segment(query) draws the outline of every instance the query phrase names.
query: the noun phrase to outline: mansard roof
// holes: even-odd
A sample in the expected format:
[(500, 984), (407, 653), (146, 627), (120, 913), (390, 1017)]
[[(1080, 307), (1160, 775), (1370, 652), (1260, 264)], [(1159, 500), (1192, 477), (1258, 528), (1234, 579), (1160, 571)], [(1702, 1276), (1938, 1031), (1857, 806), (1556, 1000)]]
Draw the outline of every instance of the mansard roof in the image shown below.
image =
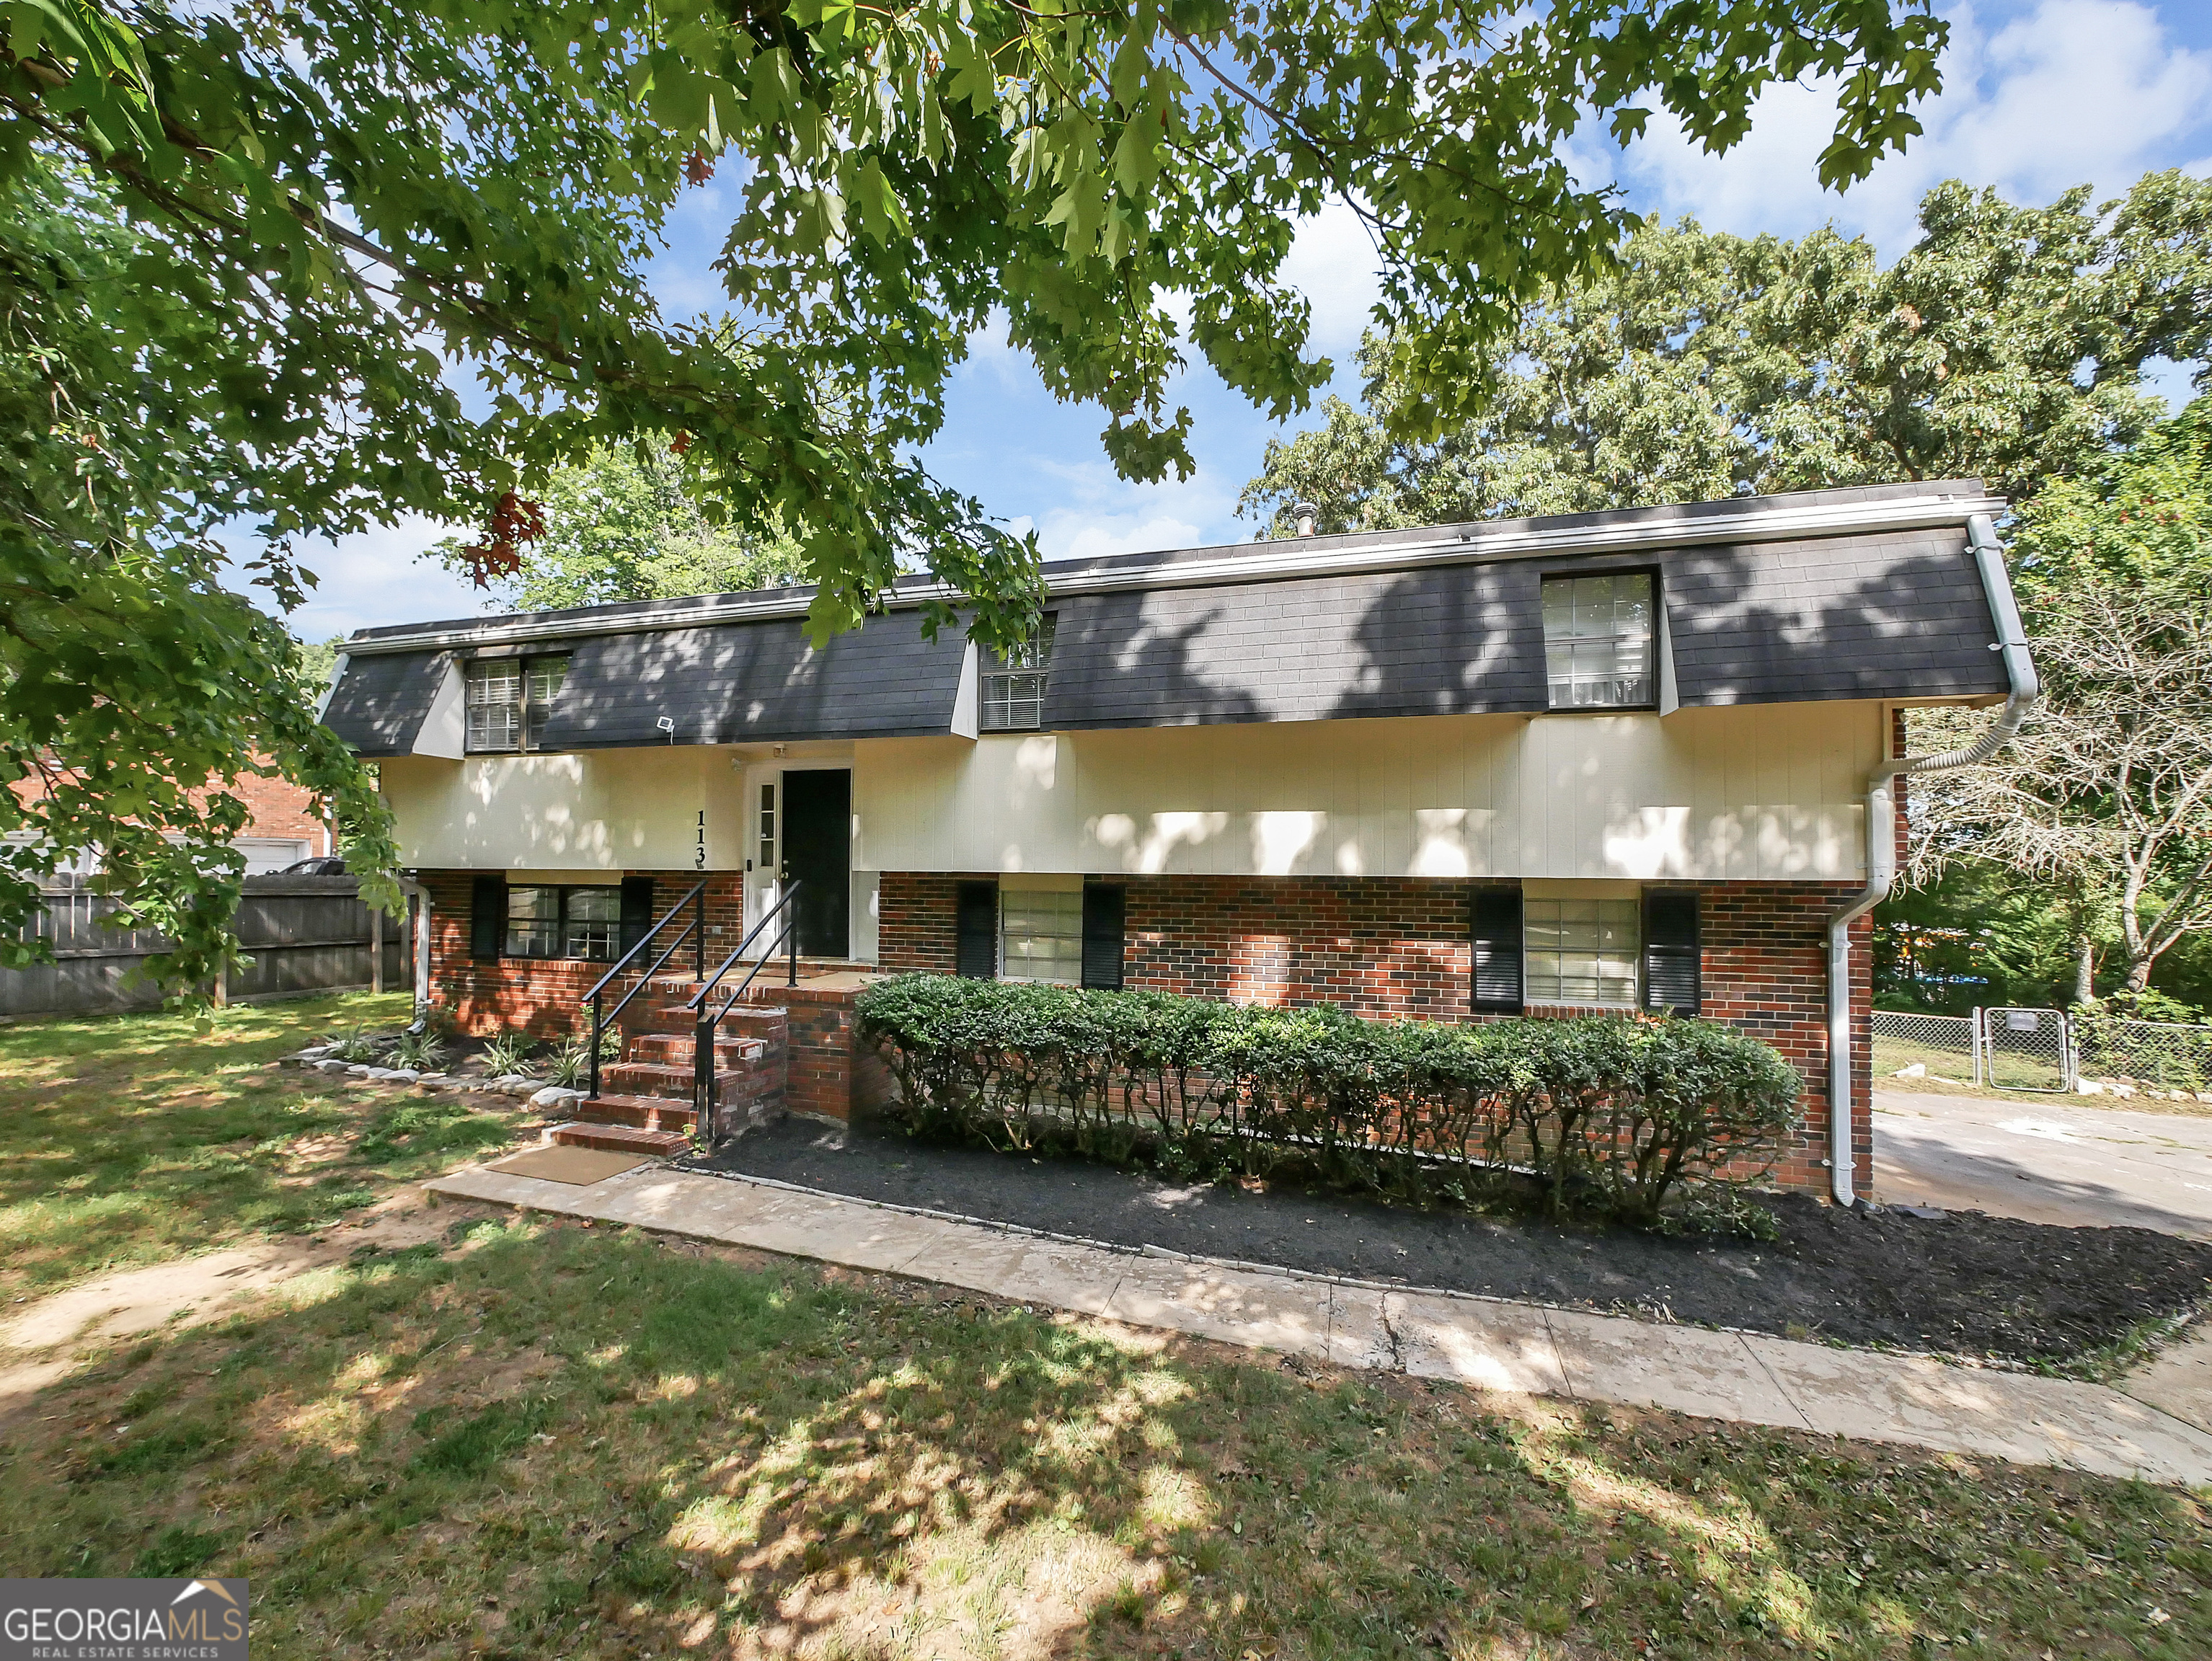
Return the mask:
[[(1683, 706), (1830, 700), (2002, 695), (2005, 686), (1989, 603), (1966, 541), (1968, 518), (2004, 506), (1972, 480), (1850, 488), (1603, 512), (1275, 541), (1048, 563), (1043, 570), (1056, 629), (1042, 725), (1054, 730), (1475, 712), (1540, 712), (1547, 706), (1540, 585), (1544, 576), (1636, 569), (1658, 572), (1676, 697)], [(957, 635), (923, 639), (916, 607), (943, 591), (920, 578), (895, 588), (882, 615), (817, 649), (804, 634), (810, 587), (376, 628), (355, 634), (324, 718), (365, 756), (410, 754), (453, 664), (470, 657), (565, 651), (571, 666), (542, 741), (546, 749), (583, 749), (671, 741), (714, 743), (945, 734), (953, 730), (969, 648)]]

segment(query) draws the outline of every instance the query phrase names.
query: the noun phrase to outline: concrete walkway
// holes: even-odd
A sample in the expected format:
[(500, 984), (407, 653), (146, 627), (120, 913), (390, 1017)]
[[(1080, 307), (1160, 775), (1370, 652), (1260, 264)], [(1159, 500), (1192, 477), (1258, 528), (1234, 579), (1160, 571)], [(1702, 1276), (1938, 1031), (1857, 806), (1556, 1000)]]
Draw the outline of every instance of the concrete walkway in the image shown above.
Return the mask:
[(2177, 1348), (2129, 1391), (1893, 1355), (1436, 1292), (1396, 1290), (1275, 1270), (1131, 1252), (975, 1222), (950, 1220), (771, 1183), (646, 1167), (585, 1186), (466, 1167), (424, 1185), (432, 1192), (619, 1223), (944, 1283), (1144, 1327), (1490, 1389), (1628, 1405), (2166, 1482), (2212, 1485), (2212, 1339)]

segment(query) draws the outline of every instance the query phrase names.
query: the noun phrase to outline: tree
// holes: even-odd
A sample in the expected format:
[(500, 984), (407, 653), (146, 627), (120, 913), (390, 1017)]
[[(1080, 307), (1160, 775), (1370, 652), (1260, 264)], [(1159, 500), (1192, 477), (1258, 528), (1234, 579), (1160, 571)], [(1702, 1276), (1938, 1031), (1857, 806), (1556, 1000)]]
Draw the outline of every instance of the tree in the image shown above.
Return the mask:
[[(2112, 949), (2123, 991), (2142, 994), (2162, 956), (2190, 935), (2212, 930), (2212, 399), (2202, 399), (2089, 476), (2057, 479), (2023, 510), (2014, 541), (2018, 589), (2045, 692), (2045, 703), (2014, 742), (1985, 765), (1916, 781), (1911, 876), (1926, 884), (1965, 864), (1994, 868), (2048, 888), (2063, 909), (2072, 944), (2074, 1001), (2092, 1001), (2101, 950)], [(1922, 713), (1914, 748), (1941, 747), (1958, 716)]]
[(155, 325), (135, 285), (144, 247), (86, 174), (57, 171), (16, 180), (0, 200), (0, 965), (20, 966), (42, 949), (16, 934), (38, 906), (40, 881), (58, 864), (96, 852), (125, 924), (158, 927), (175, 943), (150, 963), (155, 973), (195, 984), (236, 957), (230, 926), (245, 861), (228, 844), (246, 827), (247, 810), (230, 788), (245, 774), (281, 774), (312, 790), (368, 870), (368, 897), (395, 904), (387, 816), (357, 763), (332, 734), (314, 722), (299, 646), (276, 622), (221, 585), (224, 554), (211, 533), (230, 514), (311, 497), (320, 476), (314, 455), (258, 447), (255, 421), (224, 415), (233, 399), (271, 411), (315, 394), (283, 359), (284, 320), (237, 335), (222, 329), (210, 307), (185, 308)]
[(1868, 242), (1824, 229), (1796, 241), (1707, 233), (1692, 221), (1647, 227), (1628, 240), (1620, 269), (1559, 288), (1526, 307), (1493, 363), (1494, 398), (1474, 417), (1431, 439), (1403, 436), (1399, 411), (1421, 394), (1396, 374), (1397, 351), (1376, 336), (1364, 346), (1368, 409), (1330, 399), (1322, 427), (1270, 445), (1242, 508), (1285, 535), (1296, 501), (1315, 503), (1324, 531), (1591, 510), (1913, 478), (1976, 476), (2019, 500), (2139, 439), (2164, 410), (2141, 380), (2148, 359), (2203, 360), (2212, 332), (2212, 182), (2167, 172), (2146, 176), (2123, 199), (2091, 209), (2087, 189), (2069, 191), (2047, 209), (2019, 208), (1954, 180), (1923, 200), (1919, 241), (1887, 270)]
[[(710, 524), (684, 489), (681, 471), (665, 440), (619, 448), (601, 446), (582, 464), (555, 470), (541, 493), (545, 530), (521, 550), (521, 563), (512, 574), (489, 585), (499, 604), (528, 611), (777, 587), (801, 580), (804, 559), (794, 539), (780, 530), (763, 539)], [(433, 550), (449, 568), (468, 570), (471, 563), (457, 536)]]
[[(1036, 549), (924, 472), (914, 453), (942, 421), (945, 379), (994, 310), (1056, 394), (1102, 406), (1106, 451), (1132, 478), (1189, 470), (1188, 411), (1166, 407), (1184, 335), (1230, 384), (1279, 417), (1297, 412), (1332, 370), (1306, 355), (1306, 304), (1279, 276), (1297, 221), (1334, 195), (1352, 201), (1379, 242), (1396, 374), (1443, 420), (1479, 401), (1493, 339), (1541, 285), (1601, 265), (1631, 220), (1606, 189), (1580, 185), (1557, 158), (1559, 142), (1589, 119), (1628, 142), (1658, 106), (1715, 149), (1740, 139), (1765, 86), (1810, 75), (1838, 89), (1822, 180), (1848, 182), (1911, 135), (1948, 32), (1919, 0), (1838, 7), (1822, 0), (1614, 1), (1528, 12), (1504, 0), (1423, 0), (1385, 9), (1191, 0), (1077, 10), (968, 0), (866, 9), (841, 0), (441, 0), (424, 5), (26, 0), (0, 50), (0, 303), (11, 331), (0, 426), (13, 450), (0, 549), (9, 609), (0, 766), (21, 779), (58, 754), (78, 770), (33, 834), (102, 842), (122, 890), (159, 909), (156, 878), (182, 883), (183, 973), (221, 953), (214, 900), (131, 827), (177, 809), (185, 777), (248, 767), (256, 744), (331, 796), (371, 884), (392, 856), (365, 780), (327, 737), (300, 727), (297, 650), (215, 583), (210, 527), (239, 518), (259, 526), (270, 599), (289, 610), (307, 585), (292, 544), (414, 514), (483, 527), (470, 556), (489, 579), (514, 575), (544, 522), (533, 495), (597, 447), (678, 435), (685, 491), (709, 525), (798, 543), (817, 636), (851, 625), (916, 561), (963, 598), (927, 607), (923, 620), (1001, 646), (1024, 639), (1040, 611)], [(730, 314), (672, 322), (654, 306), (643, 273), (677, 194), (722, 168), (738, 202), (721, 264)], [(0, 937), (27, 916), (27, 864), (0, 885)], [(186, 846), (220, 863), (206, 822), (183, 826)], [(472, 414), (447, 378), (474, 374), (486, 397)]]

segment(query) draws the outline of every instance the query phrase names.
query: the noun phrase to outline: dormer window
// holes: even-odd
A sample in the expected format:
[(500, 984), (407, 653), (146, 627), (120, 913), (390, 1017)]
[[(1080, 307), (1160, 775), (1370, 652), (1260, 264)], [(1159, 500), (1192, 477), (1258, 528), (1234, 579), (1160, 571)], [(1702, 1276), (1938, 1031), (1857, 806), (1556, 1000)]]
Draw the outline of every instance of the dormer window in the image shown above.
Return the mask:
[(1649, 572), (1589, 576), (1546, 576), (1540, 585), (1551, 709), (1651, 708), (1657, 701), (1654, 670), (1655, 577)]
[(1042, 619), (1030, 640), (1011, 650), (1001, 664), (986, 670), (982, 676), (980, 729), (984, 731), (1037, 730), (1040, 727), (1055, 625), (1054, 615), (1048, 613)]
[(471, 753), (511, 753), (539, 749), (543, 730), (568, 670), (569, 659), (566, 654), (556, 656), (476, 660), (465, 666), (466, 702), (465, 749)]

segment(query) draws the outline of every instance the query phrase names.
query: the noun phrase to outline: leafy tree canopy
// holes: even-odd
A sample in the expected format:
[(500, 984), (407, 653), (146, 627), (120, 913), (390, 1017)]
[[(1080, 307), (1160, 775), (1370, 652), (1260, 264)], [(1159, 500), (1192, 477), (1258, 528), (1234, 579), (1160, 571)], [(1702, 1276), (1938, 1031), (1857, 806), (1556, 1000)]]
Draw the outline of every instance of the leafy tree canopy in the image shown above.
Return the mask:
[(1379, 335), (1366, 341), (1367, 409), (1328, 399), (1322, 427), (1270, 446), (1243, 507), (1287, 535), (1297, 501), (1316, 504), (1322, 531), (1610, 508), (1904, 479), (1978, 476), (2016, 500), (2098, 466), (2112, 448), (2132, 444), (2165, 410), (2142, 383), (2148, 360), (2203, 361), (2212, 350), (2212, 182), (2168, 172), (2146, 176), (2123, 199), (2093, 209), (2086, 189), (2069, 191), (2047, 208), (2021, 208), (1952, 181), (1923, 199), (1919, 241), (1886, 270), (1868, 242), (1824, 229), (1796, 241), (1707, 232), (1692, 221), (1644, 227), (1627, 241), (1620, 269), (1565, 286), (1522, 308), (1513, 332), (1493, 346), (1487, 407), (1432, 438), (1407, 435), (1402, 412), (1426, 395), (1400, 373), (1401, 349)]
[[(412, 514), (483, 527), (471, 559), (492, 578), (518, 574), (557, 470), (663, 434), (681, 440), (683, 487), (703, 521), (762, 546), (787, 532), (810, 578), (817, 633), (853, 626), (905, 565), (922, 562), (964, 600), (925, 616), (1000, 646), (1024, 637), (1038, 612), (1037, 552), (917, 465), (970, 334), (999, 315), (1055, 394), (1101, 406), (1107, 452), (1131, 478), (1189, 470), (1188, 415), (1166, 392), (1188, 346), (1271, 414), (1295, 415), (1333, 372), (1307, 355), (1307, 306), (1279, 277), (1297, 221), (1335, 195), (1354, 203), (1384, 255), (1383, 322), (1410, 427), (1462, 419), (1484, 398), (1496, 341), (1546, 285), (1601, 268), (1632, 217), (1558, 161), (1559, 140), (1593, 120), (1626, 142), (1661, 108), (1710, 149), (1736, 142), (1767, 85), (1810, 75), (1838, 89), (1822, 181), (1847, 183), (1917, 130), (1908, 106), (1936, 88), (1946, 27), (1917, 0), (1598, 0), (1529, 10), (1510, 0), (1418, 0), (1395, 6), (1177, 0), (1089, 9), (972, 0), (865, 9), (842, 0), (431, 0), (397, 6), (334, 0), (20, 0), (0, 45), (0, 770), (20, 786), (46, 768), (54, 788), (0, 804), (25, 848), (0, 859), (0, 939), (27, 916), (37, 862), (88, 845), (105, 848), (117, 889), (179, 937), (174, 971), (197, 976), (227, 950), (227, 813), (190, 809), (202, 786), (267, 764), (325, 792), (374, 893), (395, 855), (368, 780), (304, 715), (297, 645), (221, 587), (215, 528), (244, 520), (264, 537), (257, 576), (286, 611), (311, 581), (293, 546)], [(671, 320), (654, 306), (643, 275), (679, 192), (720, 172), (734, 200), (722, 261), (726, 315)]]
[[(522, 548), (518, 569), (490, 584), (496, 603), (511, 609), (529, 611), (770, 588), (803, 580), (804, 559), (795, 539), (780, 527), (763, 537), (711, 523), (684, 489), (681, 468), (665, 441), (620, 447), (598, 446), (583, 464), (553, 470), (541, 492), (544, 532)], [(449, 568), (472, 572), (474, 564), (459, 536), (434, 550)]]
[[(1419, 402), (1409, 420), (1450, 420), (1480, 403), (1494, 340), (1547, 282), (1598, 268), (1630, 220), (1605, 189), (1581, 185), (1557, 158), (1558, 141), (1589, 119), (1630, 140), (1660, 107), (1716, 149), (1741, 137), (1758, 94), (1778, 79), (1825, 74), (1839, 90), (1823, 182), (1846, 183), (1917, 129), (1907, 106), (1934, 88), (1945, 27), (1920, 5), (1801, 0), (1608, 0), (1528, 11), (1504, 0), (1425, 0), (1390, 7), (1182, 0), (1085, 10), (942, 0), (881, 10), (829, 0), (763, 3), (457, 0), (396, 8), (304, 0), (276, 7), (40, 0), (15, 9), (0, 84), (0, 180), (67, 152), (99, 173), (153, 229), (134, 286), (150, 314), (195, 284), (212, 303), (209, 326), (267, 328), (283, 372), (312, 378), (328, 413), (281, 401), (252, 414), (262, 427), (311, 422), (324, 440), (317, 490), (270, 504), (276, 536), (410, 510), (488, 526), (483, 561), (510, 567), (533, 522), (520, 505), (554, 466), (648, 431), (686, 433), (686, 481), (708, 513), (756, 531), (789, 526), (817, 580), (817, 627), (850, 627), (910, 551), (968, 596), (981, 638), (1018, 639), (1036, 612), (1035, 552), (922, 473), (910, 451), (941, 421), (945, 377), (996, 306), (1055, 392), (1103, 407), (1107, 450), (1133, 478), (1188, 470), (1188, 411), (1166, 408), (1167, 378), (1183, 360), (1170, 299), (1186, 296), (1191, 342), (1228, 382), (1278, 415), (1295, 413), (1329, 370), (1306, 357), (1306, 304), (1279, 276), (1297, 219), (1335, 194), (1354, 201), (1383, 250), (1393, 367)], [(720, 266), (733, 314), (691, 324), (663, 318), (641, 277), (678, 191), (727, 164), (739, 198)], [(488, 414), (465, 417), (443, 376), (453, 358), (472, 364), (493, 395)]]

